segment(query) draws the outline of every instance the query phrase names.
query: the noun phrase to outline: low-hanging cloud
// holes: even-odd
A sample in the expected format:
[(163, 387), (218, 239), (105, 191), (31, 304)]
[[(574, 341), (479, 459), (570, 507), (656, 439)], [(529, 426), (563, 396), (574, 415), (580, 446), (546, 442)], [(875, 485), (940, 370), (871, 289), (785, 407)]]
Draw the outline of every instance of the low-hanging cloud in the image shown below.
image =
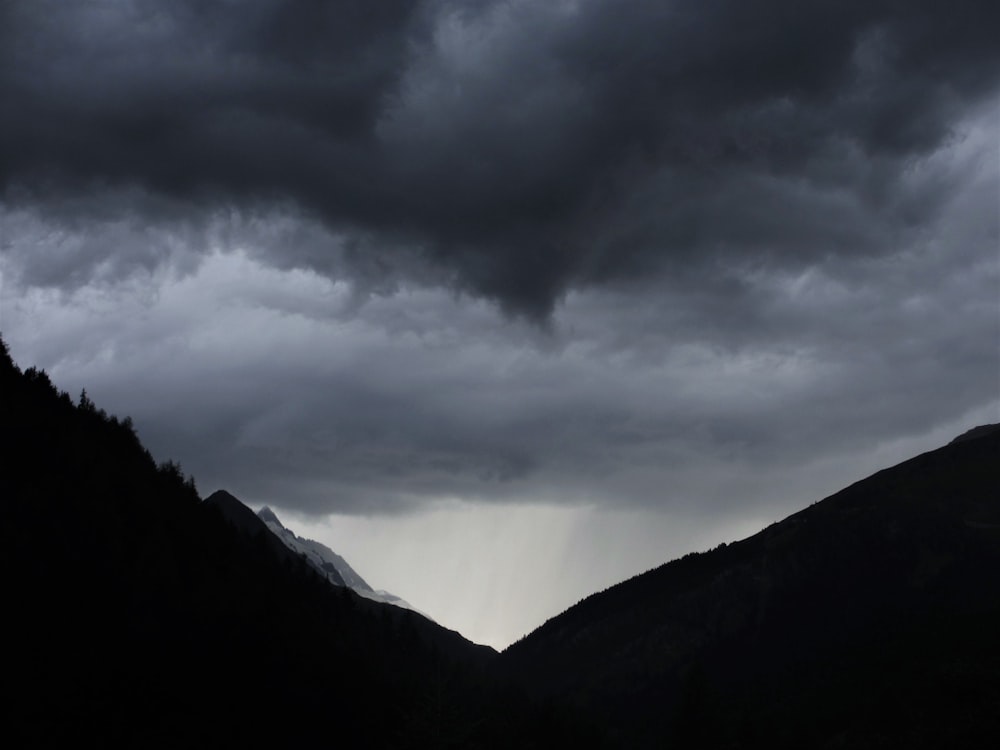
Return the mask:
[(209, 491), (222, 484), (248, 498), (309, 511), (384, 512), (423, 507), (437, 499), (702, 507), (756, 503), (734, 488), (804, 471), (817, 463), (996, 410), (997, 338), (997, 119), (1000, 55), (990, 33), (1000, 13), (989, 3), (610, 2), (331, 2), (260, 0), (199, 2), (11, 0), (0, 4), (0, 139), (1, 309), (4, 338), (71, 391), (84, 387), (107, 409), (131, 416), (158, 456), (177, 458)]
[[(498, 302), (506, 311), (546, 318), (570, 290), (724, 265), (766, 263), (802, 269), (833, 255), (884, 256), (933, 219), (955, 192), (947, 181), (911, 182), (911, 168), (962, 135), (954, 129), (995, 96), (1000, 78), (1000, 52), (990, 31), (1000, 24), (995, 3), (975, 2), (700, 3), (580, 2), (331, 2), (262, 0), (197, 2), (12, 0), (1, 5), (0, 88), (6, 111), (0, 126), (0, 185), (8, 211), (35, 210), (51, 232), (102, 213), (115, 226), (158, 227), (203, 257), (220, 238), (210, 233), (225, 215), (239, 214), (242, 224), (293, 217), (313, 224), (310, 242), (256, 243), (260, 259), (281, 268), (307, 267), (328, 276), (448, 286)], [(35, 267), (32, 281), (57, 287), (81, 283), (81, 275), (125, 275), (177, 256), (176, 244), (152, 238), (135, 258), (121, 259), (120, 243), (74, 249), (76, 263)]]

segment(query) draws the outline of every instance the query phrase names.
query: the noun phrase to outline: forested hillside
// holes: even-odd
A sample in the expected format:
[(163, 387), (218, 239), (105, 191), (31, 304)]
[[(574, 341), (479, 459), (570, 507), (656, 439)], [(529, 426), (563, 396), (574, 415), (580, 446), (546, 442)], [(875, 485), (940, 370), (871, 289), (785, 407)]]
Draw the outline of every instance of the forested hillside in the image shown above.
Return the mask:
[(985, 740), (1000, 740), (1000, 657), (994, 638), (1000, 630), (1000, 425), (980, 427), (950, 444), (873, 475), (745, 540), (677, 560), (589, 598), (550, 621), (504, 653), (501, 666), (538, 695), (570, 701), (601, 720), (625, 746), (734, 747), (980, 747)]
[(514, 747), (992, 747), (1000, 737), (1000, 657), (995, 647), (1000, 611), (1000, 429), (984, 425), (941, 448), (869, 477), (745, 540), (682, 558), (590, 597), (547, 623), (498, 657), (410, 611), (366, 600), (330, 582), (272, 538), (264, 523), (235, 499), (206, 503), (176, 463), (154, 461), (128, 420), (108, 416), (84, 394), (73, 400), (37, 369), (19, 370), (3, 346), (0, 359), (2, 567), (9, 626), (4, 674), (10, 734), (16, 745), (80, 741), (148, 746), (194, 746), (308, 742), (317, 746), (501, 748)]
[(265, 742), (364, 747), (551, 747), (551, 737), (571, 738), (577, 730), (557, 712), (535, 709), (516, 692), (494, 688), (482, 671), (483, 648), (471, 644), (442, 653), (415, 614), (365, 600), (316, 576), (304, 563), (279, 557), (263, 535), (249, 536), (225, 520), (218, 510), (200, 500), (193, 481), (171, 462), (157, 464), (140, 443), (130, 422), (107, 415), (83, 395), (75, 402), (38, 370), (19, 371), (4, 346), (0, 360), (0, 417), (4, 445), (0, 489), (2, 499), (3, 579), (9, 626), (3, 681), (7, 688), (8, 733), (18, 746), (82, 740), (138, 746), (232, 746)]

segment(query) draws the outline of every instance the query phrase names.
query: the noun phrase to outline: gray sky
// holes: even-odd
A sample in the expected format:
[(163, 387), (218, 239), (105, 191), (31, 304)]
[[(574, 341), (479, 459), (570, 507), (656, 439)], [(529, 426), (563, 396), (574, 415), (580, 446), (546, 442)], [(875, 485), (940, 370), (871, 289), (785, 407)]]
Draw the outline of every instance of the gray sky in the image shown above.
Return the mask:
[(156, 457), (178, 459), (206, 493), (223, 486), (253, 505), (271, 504), (296, 531), (326, 540), (373, 584), (393, 591), (471, 638), (502, 646), (588, 593), (675, 556), (747, 534), (883, 466), (946, 441), (972, 424), (1000, 421), (1000, 48), (994, 43), (1000, 8), (989, 2), (611, 2), (319, 2), (312, 0), (91, 0), (0, 0), (0, 223), (0, 328), (19, 364), (45, 367), (59, 386), (132, 418)]

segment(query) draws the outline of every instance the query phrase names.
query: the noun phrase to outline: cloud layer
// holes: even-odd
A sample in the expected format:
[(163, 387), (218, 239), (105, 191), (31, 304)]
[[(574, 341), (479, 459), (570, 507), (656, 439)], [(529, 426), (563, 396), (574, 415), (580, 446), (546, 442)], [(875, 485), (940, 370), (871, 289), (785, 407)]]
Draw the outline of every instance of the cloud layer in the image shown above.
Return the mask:
[(209, 483), (225, 483), (263, 501), (276, 494), (302, 510), (386, 511), (419, 506), (436, 498), (640, 505), (733, 503), (734, 483), (766, 480), (794, 467), (994, 410), (997, 402), (997, 141), (1000, 9), (987, 2), (742, 3), (532, 2), (97, 1), (15, 0), (0, 4), (1, 150), (4, 332), (19, 352), (137, 419), (147, 438)]
[[(5, 202), (16, 207), (44, 203), (48, 219), (70, 229), (96, 216), (201, 235), (225, 214), (304, 217), (317, 227), (311, 242), (258, 243), (265, 263), (386, 284), (400, 278), (455, 288), (496, 301), (508, 311), (544, 319), (571, 290), (656, 275), (708, 274), (719, 265), (770, 263), (802, 269), (831, 256), (886, 255), (910, 241), (949, 200), (954, 184), (910, 181), (911, 168), (961, 135), (954, 130), (996, 94), (1000, 56), (991, 32), (1000, 22), (1000, 12), (989, 2), (744, 3), (533, 2), (333, 2), (261, 0), (196, 2), (14, 0), (3, 4), (0, 82), (5, 108), (0, 166)], [(58, 286), (158, 262), (164, 250), (134, 247), (125, 260), (118, 245), (81, 250), (70, 267), (48, 267), (36, 279)]]

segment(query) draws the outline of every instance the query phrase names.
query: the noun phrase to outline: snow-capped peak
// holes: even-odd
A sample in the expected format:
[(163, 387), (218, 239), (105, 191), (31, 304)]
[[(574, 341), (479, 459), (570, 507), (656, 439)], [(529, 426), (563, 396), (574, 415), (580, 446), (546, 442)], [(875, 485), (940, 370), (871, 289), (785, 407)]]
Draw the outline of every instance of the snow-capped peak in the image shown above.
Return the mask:
[(269, 506), (264, 506), (257, 514), (262, 521), (269, 526), (274, 525), (282, 529), (285, 528), (276, 515)]
[(260, 519), (289, 549), (305, 558), (309, 564), (334, 585), (349, 587), (365, 598), (390, 604), (415, 611), (428, 617), (404, 600), (388, 592), (381, 590), (376, 591), (339, 555), (325, 545), (314, 540), (299, 537), (283, 525), (269, 506), (265, 506), (256, 514)]

